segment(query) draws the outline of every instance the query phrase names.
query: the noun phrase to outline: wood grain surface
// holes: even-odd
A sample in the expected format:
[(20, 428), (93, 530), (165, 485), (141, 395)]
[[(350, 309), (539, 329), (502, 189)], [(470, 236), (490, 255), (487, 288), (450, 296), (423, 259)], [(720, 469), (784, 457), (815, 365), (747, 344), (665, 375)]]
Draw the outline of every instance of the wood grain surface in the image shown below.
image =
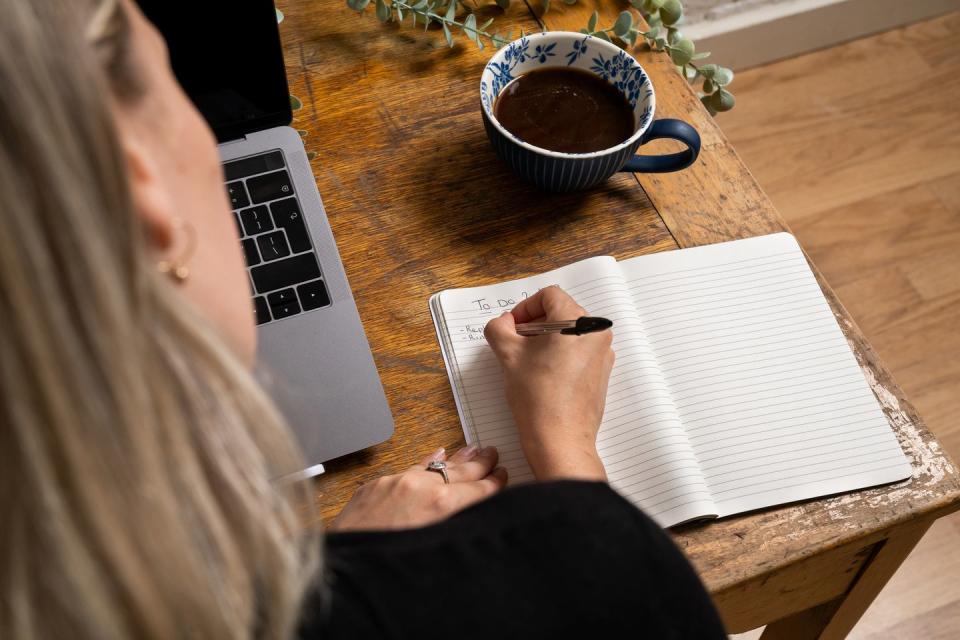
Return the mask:
[[(331, 462), (317, 485), (317, 506), (324, 519), (333, 518), (361, 482), (408, 467), (440, 445), (451, 449), (462, 443), (461, 431), (427, 307), (427, 297), (440, 290), (529, 275), (594, 255), (631, 256), (783, 230), (786, 226), (732, 147), (665, 56), (637, 49), (636, 56), (647, 69), (657, 91), (657, 117), (680, 117), (698, 127), (705, 144), (700, 160), (685, 172), (655, 176), (619, 175), (590, 193), (560, 195), (540, 194), (511, 176), (498, 162), (486, 141), (479, 113), (478, 78), (488, 55), (465, 43), (447, 51), (438, 33), (376, 23), (371, 11), (359, 17), (338, 0), (289, 0), (279, 3), (288, 18), (281, 26), (291, 90), (305, 102), (293, 125), (307, 131), (306, 147), (317, 152), (313, 167), (396, 422), (396, 436), (380, 446)], [(932, 518), (956, 508), (960, 493), (957, 470), (914, 411), (824, 281), (820, 279), (840, 323), (915, 469), (911, 481), (680, 529), (673, 533), (714, 595), (733, 591), (813, 556), (853, 545), (866, 549), (909, 521)], [(517, 1), (505, 17), (493, 4), (478, 13), (525, 29), (578, 30), (596, 6), (603, 25), (612, 25), (620, 5), (583, 1), (572, 8), (558, 3), (543, 17)]]

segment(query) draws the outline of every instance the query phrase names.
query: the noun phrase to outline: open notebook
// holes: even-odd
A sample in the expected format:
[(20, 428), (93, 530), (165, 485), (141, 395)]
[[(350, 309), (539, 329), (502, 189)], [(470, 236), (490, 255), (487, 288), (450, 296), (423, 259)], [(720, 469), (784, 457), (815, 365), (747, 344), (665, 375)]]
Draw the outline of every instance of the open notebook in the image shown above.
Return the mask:
[(612, 485), (665, 527), (698, 518), (716, 517), (909, 478), (912, 470), (866, 381), (794, 237), (786, 233), (778, 234), (638, 257), (619, 262), (611, 257), (594, 257), (538, 276), (481, 287), (444, 291), (431, 297), (430, 305), (467, 441), (497, 446), (513, 484), (531, 479), (505, 399), (500, 367), (482, 334), (485, 323), (544, 286), (559, 284), (592, 314), (612, 319), (616, 357), (597, 445)]

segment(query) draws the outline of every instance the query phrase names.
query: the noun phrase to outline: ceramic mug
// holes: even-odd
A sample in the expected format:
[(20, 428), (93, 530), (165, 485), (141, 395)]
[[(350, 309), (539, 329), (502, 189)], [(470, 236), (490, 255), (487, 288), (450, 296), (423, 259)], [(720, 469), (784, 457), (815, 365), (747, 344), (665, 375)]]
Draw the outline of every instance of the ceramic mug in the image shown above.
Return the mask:
[[(572, 32), (547, 32), (525, 36), (500, 49), (487, 64), (481, 77), (480, 90), (483, 120), (490, 141), (497, 154), (514, 172), (543, 189), (551, 191), (569, 191), (590, 188), (618, 172), (664, 173), (684, 169), (696, 161), (700, 148), (700, 137), (695, 129), (683, 121), (672, 119), (654, 120), (655, 92), (647, 74), (635, 59), (615, 45), (594, 37)], [(633, 108), (635, 131), (628, 139), (613, 147), (590, 153), (568, 153), (549, 150), (524, 142), (501, 125), (494, 116), (494, 104), (501, 91), (510, 81), (527, 72), (546, 67), (572, 67), (593, 73), (619, 89)], [(686, 151), (658, 156), (636, 156), (637, 149), (648, 141), (661, 138), (675, 139), (687, 145)]]

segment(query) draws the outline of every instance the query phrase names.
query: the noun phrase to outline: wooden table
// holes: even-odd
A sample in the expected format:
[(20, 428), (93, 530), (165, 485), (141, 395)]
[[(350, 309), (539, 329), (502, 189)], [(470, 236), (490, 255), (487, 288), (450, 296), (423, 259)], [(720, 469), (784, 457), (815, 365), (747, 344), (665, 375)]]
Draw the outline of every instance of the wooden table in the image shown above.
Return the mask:
[[(428, 296), (440, 290), (527, 276), (594, 255), (633, 256), (785, 230), (785, 224), (723, 135), (664, 55), (638, 50), (635, 54), (648, 71), (658, 92), (657, 117), (683, 118), (700, 130), (704, 145), (699, 161), (685, 172), (655, 176), (622, 174), (589, 193), (554, 195), (538, 193), (509, 174), (490, 149), (481, 122), (477, 84), (490, 51), (481, 52), (465, 41), (448, 51), (439, 32), (376, 22), (371, 6), (362, 17), (347, 9), (343, 0), (280, 0), (286, 19), (281, 26), (291, 90), (305, 105), (294, 117), (309, 150), (316, 152), (313, 167), (396, 422), (395, 437), (377, 447), (331, 462), (317, 485), (316, 501), (323, 519), (333, 519), (361, 482), (408, 467), (436, 447), (456, 448), (464, 441), (427, 307)], [(763, 637), (830, 638), (844, 637), (932, 522), (960, 506), (960, 476), (821, 277), (821, 283), (868, 379), (915, 470), (911, 481), (783, 507), (672, 532), (712, 594), (730, 633), (769, 624)], [(622, 6), (583, 0), (573, 8), (556, 1), (548, 14), (516, 0), (505, 15), (492, 3), (477, 11), (480, 18), (495, 17), (498, 28), (579, 30), (595, 7), (601, 12), (600, 24), (611, 25)]]

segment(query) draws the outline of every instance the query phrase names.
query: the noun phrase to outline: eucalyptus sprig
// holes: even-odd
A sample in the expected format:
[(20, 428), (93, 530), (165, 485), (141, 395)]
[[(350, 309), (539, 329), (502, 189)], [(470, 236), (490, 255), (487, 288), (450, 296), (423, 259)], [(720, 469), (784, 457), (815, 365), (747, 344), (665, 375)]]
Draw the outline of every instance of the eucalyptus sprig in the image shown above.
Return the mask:
[(635, 26), (634, 16), (627, 10), (621, 12), (611, 27), (597, 29), (599, 14), (595, 11), (589, 19), (586, 27), (580, 32), (615, 43), (624, 48), (635, 47), (639, 39), (653, 50), (667, 52), (679, 72), (691, 83), (695, 83), (702, 77), (703, 82), (698, 96), (711, 115), (732, 109), (735, 104), (735, 96), (726, 88), (733, 80), (733, 70), (713, 64), (697, 65), (696, 61), (709, 57), (709, 52), (697, 52), (693, 41), (683, 36), (679, 28), (684, 13), (680, 0), (629, 0), (631, 5), (639, 11), (649, 26), (648, 31), (642, 31)]
[[(698, 65), (697, 61), (707, 58), (711, 53), (697, 52), (693, 41), (683, 36), (679, 28), (683, 18), (683, 7), (680, 0), (629, 0), (630, 5), (637, 9), (648, 25), (648, 30), (642, 31), (629, 10), (621, 11), (612, 27), (597, 29), (599, 14), (594, 11), (582, 33), (594, 36), (616, 44), (624, 48), (637, 47), (638, 41), (653, 50), (667, 52), (679, 72), (692, 84), (703, 81), (698, 96), (711, 115), (732, 109), (735, 104), (735, 98), (728, 88), (734, 77), (732, 70), (715, 64)], [(512, 35), (486, 31), (493, 21), (492, 17), (479, 26), (475, 14), (469, 11), (462, 21), (457, 20), (458, 0), (346, 0), (348, 7), (362, 13), (373, 1), (377, 18), (382, 22), (402, 22), (408, 14), (414, 26), (422, 22), (425, 31), (431, 24), (440, 24), (448, 46), (454, 47), (454, 32), (459, 31), (480, 49), (484, 49), (484, 39), (498, 49), (511, 42)], [(505, 10), (510, 6), (511, 0), (494, 0), (498, 6)], [(543, 14), (549, 10), (551, 0), (542, 0)], [(579, 0), (561, 0), (568, 5), (576, 4)]]
[[(456, 19), (458, 4), (457, 0), (409, 0), (375, 0), (375, 16), (382, 22), (395, 21), (402, 24), (405, 15), (409, 15), (414, 26), (422, 22), (425, 30), (433, 23), (441, 25), (445, 39), (449, 47), (454, 47), (453, 30), (457, 29), (480, 49), (484, 49), (484, 38), (493, 46), (498, 49), (509, 43), (512, 38), (511, 33), (503, 34), (499, 32), (490, 33), (486, 29), (494, 22), (492, 17), (481, 25), (477, 25), (477, 16), (473, 13), (468, 13), (462, 22)], [(345, 0), (350, 8), (362, 13), (372, 0)]]

